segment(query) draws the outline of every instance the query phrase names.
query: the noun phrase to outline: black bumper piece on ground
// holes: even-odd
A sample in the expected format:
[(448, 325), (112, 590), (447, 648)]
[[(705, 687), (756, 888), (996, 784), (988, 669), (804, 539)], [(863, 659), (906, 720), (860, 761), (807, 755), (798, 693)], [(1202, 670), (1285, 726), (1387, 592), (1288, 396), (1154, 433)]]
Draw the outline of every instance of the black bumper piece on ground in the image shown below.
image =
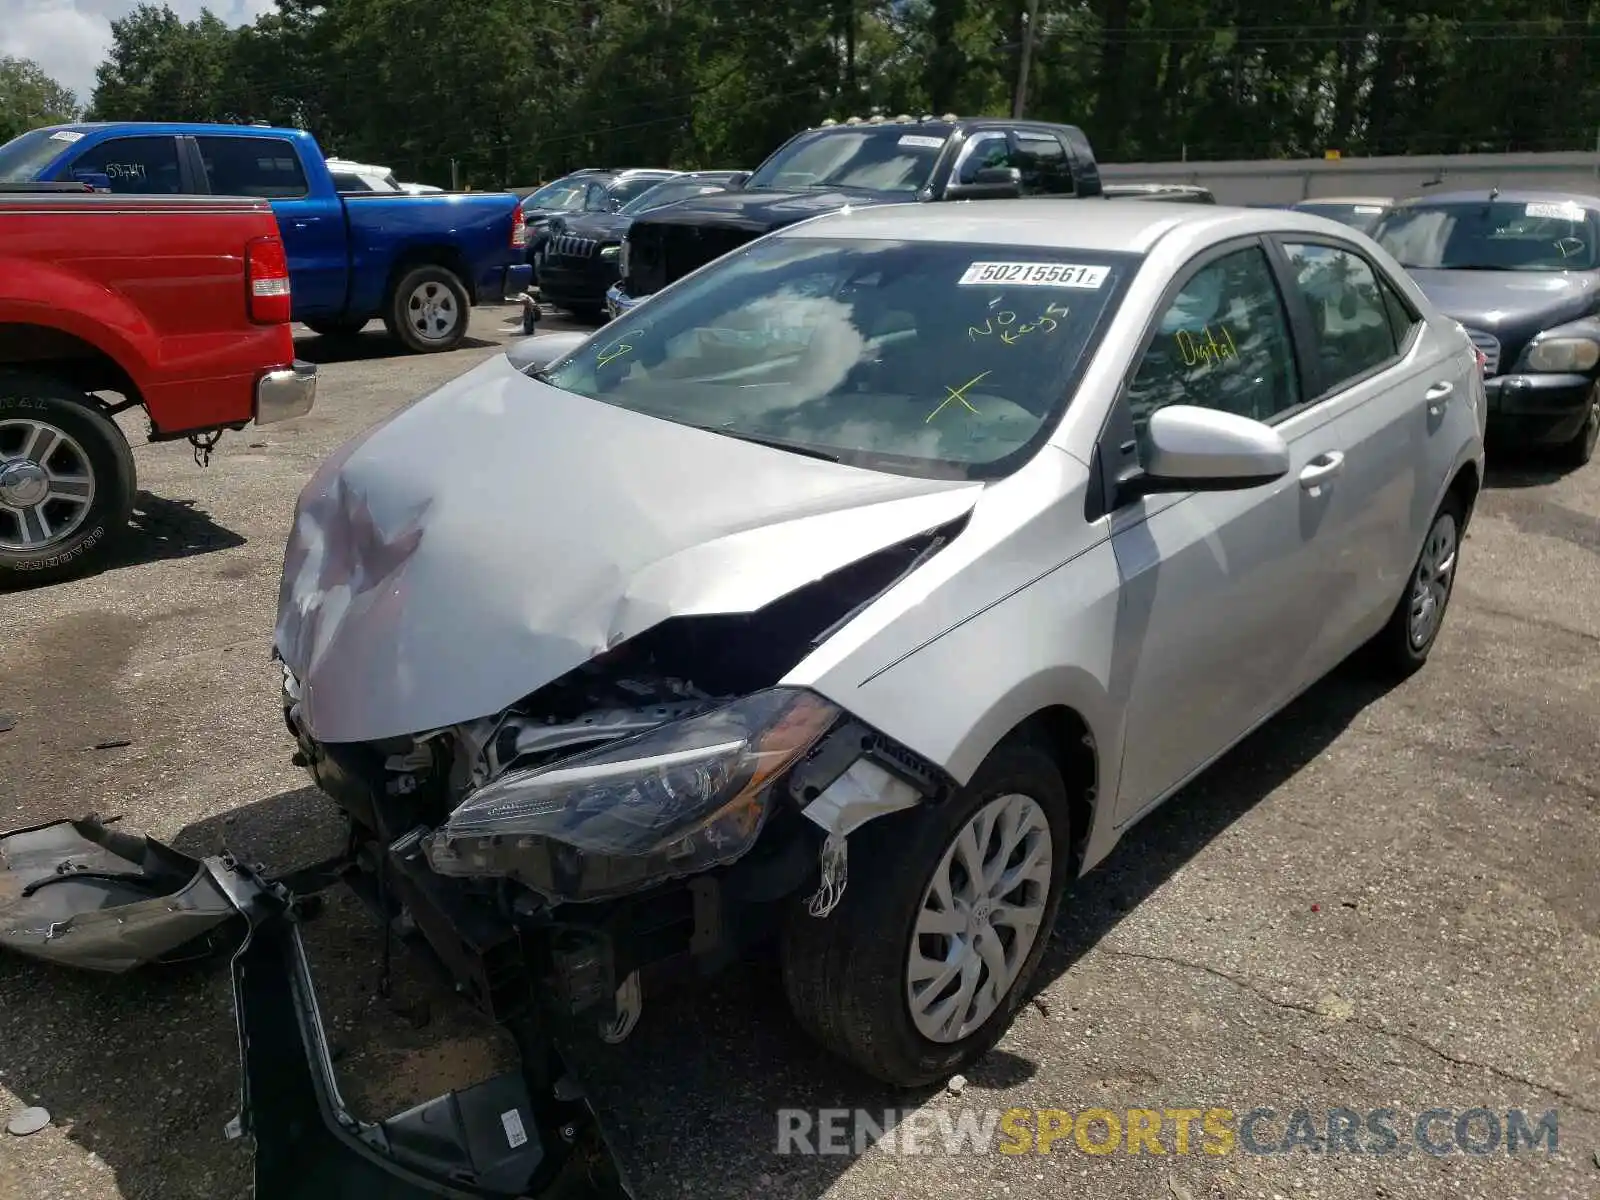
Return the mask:
[[(512, 1027), (523, 1058), (522, 1068), (452, 1092), (375, 1123), (356, 1118), (341, 1098), (301, 935), (301, 923), (315, 909), (317, 892), (349, 873), (344, 856), (275, 882), (226, 855), (198, 859), (91, 817), (0, 833), (0, 946), (59, 965), (117, 974), (147, 964), (207, 956), (243, 937), (231, 960), (241, 1062), (241, 1111), (227, 1132), (255, 1141), (255, 1200), (427, 1200), (434, 1197), (493, 1200), (537, 1195), (574, 1168), (589, 1169), (581, 1150), (595, 1146), (600, 1136), (575, 1082), (565, 1079), (533, 1096), (534, 1080), (548, 1080), (554, 1046), (535, 1020), (521, 1020)], [(626, 1194), (626, 1184), (617, 1179), (610, 1192)]]
[(340, 1095), (299, 930), (283, 908), (255, 923), (233, 961), (232, 972), (243, 1072), (243, 1105), (237, 1129), (255, 1140), (255, 1195), (258, 1200), (329, 1200), (351, 1196), (374, 1200), (423, 1200), (436, 1197), (490, 1198), (527, 1196), (543, 1189), (553, 1172), (525, 1081), (519, 1072), (509, 1072), (430, 1101), (376, 1124), (360, 1122), (348, 1111)]

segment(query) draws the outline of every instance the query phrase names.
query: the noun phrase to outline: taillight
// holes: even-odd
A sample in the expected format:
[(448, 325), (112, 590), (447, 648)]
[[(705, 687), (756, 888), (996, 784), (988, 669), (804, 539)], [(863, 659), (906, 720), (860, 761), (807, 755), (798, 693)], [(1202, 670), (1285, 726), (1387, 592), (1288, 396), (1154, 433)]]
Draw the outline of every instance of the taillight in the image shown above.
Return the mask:
[(283, 244), (278, 237), (255, 238), (247, 243), (245, 259), (248, 315), (251, 321), (260, 324), (281, 324), (291, 321), (291, 288), (288, 264)]
[(515, 206), (510, 245), (514, 248), (523, 248), (526, 244), (526, 219), (520, 203)]

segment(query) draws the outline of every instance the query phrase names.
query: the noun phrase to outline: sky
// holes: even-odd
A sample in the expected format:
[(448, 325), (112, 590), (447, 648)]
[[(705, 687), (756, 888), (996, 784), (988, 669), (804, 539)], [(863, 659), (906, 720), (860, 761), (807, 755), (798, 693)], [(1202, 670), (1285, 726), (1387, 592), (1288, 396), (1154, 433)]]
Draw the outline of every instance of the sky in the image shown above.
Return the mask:
[[(5, 16), (0, 19), (0, 55), (33, 59), (60, 84), (74, 91), (80, 103), (86, 105), (93, 92), (96, 68), (103, 60), (111, 43), (110, 22), (133, 11), (140, 0), (0, 0)], [(251, 24), (257, 16), (274, 8), (273, 0), (213, 0), (209, 5), (203, 0), (165, 0), (185, 21), (199, 16), (203, 7), (208, 7), (229, 25)]]

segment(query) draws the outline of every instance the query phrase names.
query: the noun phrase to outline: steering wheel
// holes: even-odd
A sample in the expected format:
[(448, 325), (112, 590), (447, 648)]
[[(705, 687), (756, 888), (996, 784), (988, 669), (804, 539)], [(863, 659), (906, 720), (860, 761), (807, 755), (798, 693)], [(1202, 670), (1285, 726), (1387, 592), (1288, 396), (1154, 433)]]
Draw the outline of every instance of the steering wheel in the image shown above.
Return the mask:
[(1584, 240), (1575, 236), (1566, 236), (1556, 240), (1554, 244), (1564, 259), (1581, 254), (1586, 247)]

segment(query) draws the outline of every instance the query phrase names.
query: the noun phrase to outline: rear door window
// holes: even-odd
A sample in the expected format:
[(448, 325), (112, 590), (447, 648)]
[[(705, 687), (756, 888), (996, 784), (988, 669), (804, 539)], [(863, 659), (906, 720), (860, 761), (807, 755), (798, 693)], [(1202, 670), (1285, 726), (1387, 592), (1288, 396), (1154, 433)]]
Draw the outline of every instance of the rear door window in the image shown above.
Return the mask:
[(1076, 194), (1067, 151), (1058, 137), (1050, 132), (1034, 130), (1016, 130), (1013, 134), (1015, 145), (1013, 164), (1022, 170), (1022, 195), (1069, 196)]
[(112, 192), (122, 194), (181, 194), (183, 189), (176, 138), (169, 136), (112, 137), (88, 149), (71, 164), (67, 177), (96, 173), (109, 179)]
[(196, 138), (212, 192), (219, 195), (247, 196), (274, 199), (305, 197), (310, 189), (293, 144), (282, 138), (202, 135)]
[(1353, 252), (1327, 245), (1286, 242), (1282, 245), (1298, 289), (1310, 310), (1318, 355), (1320, 394), (1337, 390), (1377, 370), (1395, 358), (1398, 351), (1392, 315), (1385, 304), (1377, 273), (1367, 260)]

